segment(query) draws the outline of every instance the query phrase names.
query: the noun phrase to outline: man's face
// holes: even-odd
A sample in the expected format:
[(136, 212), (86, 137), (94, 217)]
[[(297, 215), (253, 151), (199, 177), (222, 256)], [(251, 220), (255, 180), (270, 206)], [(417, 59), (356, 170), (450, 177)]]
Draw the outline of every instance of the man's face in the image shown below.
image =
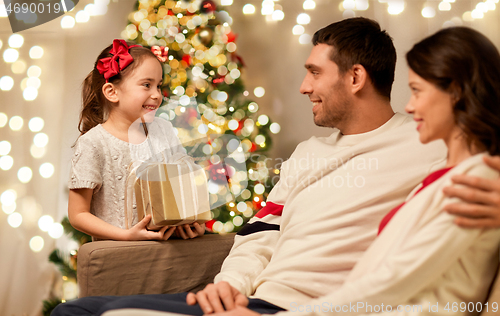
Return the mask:
[(351, 115), (351, 110), (349, 95), (346, 85), (347, 75), (339, 75), (339, 69), (336, 63), (330, 59), (332, 47), (326, 44), (319, 44), (314, 46), (309, 57), (306, 62), (305, 66), (307, 73), (300, 88), (300, 92), (309, 96), (313, 106), (314, 121), (317, 126), (334, 127), (338, 128), (342, 131), (343, 126), (347, 125)]

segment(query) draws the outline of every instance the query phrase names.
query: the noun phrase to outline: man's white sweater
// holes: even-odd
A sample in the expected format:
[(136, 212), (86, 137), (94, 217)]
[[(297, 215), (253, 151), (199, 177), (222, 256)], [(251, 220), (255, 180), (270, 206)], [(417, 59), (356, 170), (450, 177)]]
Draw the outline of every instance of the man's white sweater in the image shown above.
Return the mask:
[(266, 205), (235, 237), (235, 243), (214, 282), (226, 281), (246, 295), (262, 299), (286, 309), (290, 309), (316, 298), (336, 291), (343, 283), (351, 270), (376, 237), (379, 222), (391, 209), (401, 203), (416, 185), (428, 174), (444, 165), (446, 149), (442, 141), (424, 145), (420, 144), (413, 120), (401, 114), (395, 114), (387, 123), (375, 130), (363, 134), (343, 135), (336, 129), (331, 136), (324, 138), (313, 137), (299, 145), (289, 160), (282, 164), (280, 180), (270, 193)]

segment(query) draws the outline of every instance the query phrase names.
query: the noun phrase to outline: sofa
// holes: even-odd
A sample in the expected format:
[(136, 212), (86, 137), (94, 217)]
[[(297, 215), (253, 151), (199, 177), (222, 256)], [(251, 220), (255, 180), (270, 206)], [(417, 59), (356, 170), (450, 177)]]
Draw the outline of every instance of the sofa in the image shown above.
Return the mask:
[(206, 284), (210, 283), (219, 271), (223, 261), (228, 254), (233, 244), (234, 234), (219, 235), (215, 234), (208, 234), (201, 237), (187, 240), (151, 241), (99, 241), (87, 243), (81, 246), (77, 258), (77, 277), (79, 289), (79, 297), (93, 296), (146, 294), (194, 292), (204, 288)]
[[(219, 271), (223, 261), (231, 249), (234, 239), (234, 234), (218, 235), (214, 234), (188, 240), (146, 241), (123, 242), (119, 241), (101, 241), (84, 244), (78, 252), (77, 271), (79, 290), (79, 297), (93, 296), (146, 294), (194, 292), (204, 288), (206, 284), (211, 283), (214, 277)], [(491, 287), (488, 300), (490, 308), (488, 312), (483, 311), (480, 316), (491, 316), (500, 314), (500, 277), (496, 279)], [(105, 316), (130, 316), (134, 315), (151, 316), (165, 316), (173, 314), (159, 312), (130, 310), (107, 312)], [(499, 305), (497, 312), (493, 312), (490, 305), (495, 302)]]

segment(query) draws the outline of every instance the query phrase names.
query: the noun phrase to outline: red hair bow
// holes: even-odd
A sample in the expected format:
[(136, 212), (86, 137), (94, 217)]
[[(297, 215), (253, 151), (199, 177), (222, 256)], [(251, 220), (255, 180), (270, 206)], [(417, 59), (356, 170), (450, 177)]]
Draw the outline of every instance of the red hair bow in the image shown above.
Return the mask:
[(156, 45), (151, 47), (151, 51), (152, 51), (154, 55), (156, 55), (158, 59), (162, 62), (165, 62), (168, 58), (168, 52), (169, 48), (164, 46), (156, 46)]
[(140, 45), (134, 45), (128, 46), (124, 40), (119, 39), (115, 39), (113, 42), (113, 47), (109, 53), (114, 56), (100, 59), (98, 62), (96, 67), (100, 74), (103, 74), (107, 82), (112, 77), (118, 74), (122, 70), (126, 68), (133, 61), (133, 57), (129, 54), (129, 49), (133, 47), (140, 47)]

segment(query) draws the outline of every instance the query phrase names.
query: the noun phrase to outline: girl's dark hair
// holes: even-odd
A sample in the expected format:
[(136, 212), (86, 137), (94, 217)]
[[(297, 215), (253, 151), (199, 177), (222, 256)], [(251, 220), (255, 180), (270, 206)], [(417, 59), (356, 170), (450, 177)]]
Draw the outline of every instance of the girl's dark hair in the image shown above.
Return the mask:
[[(88, 74), (83, 83), (82, 92), (82, 110), (80, 116), (79, 124), (78, 128), (82, 135), (94, 127), (106, 121), (110, 110), (110, 103), (103, 94), (102, 88), (106, 81), (103, 75), (99, 73), (96, 67), (99, 59), (113, 56), (109, 53), (114, 45), (111, 44), (102, 51), (97, 58), (94, 64), (93, 70)], [(142, 47), (134, 47), (129, 49), (129, 53), (133, 56), (134, 61), (116, 75), (110, 78), (108, 82), (119, 85), (122, 79), (133, 72), (135, 68), (139, 66), (147, 56), (158, 59), (148, 48)], [(127, 42), (127, 46), (136, 45), (132, 42)]]
[(470, 150), (473, 144), (480, 149), (488, 151), (492, 155), (500, 154), (500, 55), (493, 43), (480, 33), (467, 27), (453, 27), (444, 29), (418, 43), (407, 53), (406, 57), (409, 67), (419, 76), (432, 83), (440, 89), (450, 94), (456, 101), (453, 110), (456, 123), (462, 130)]

